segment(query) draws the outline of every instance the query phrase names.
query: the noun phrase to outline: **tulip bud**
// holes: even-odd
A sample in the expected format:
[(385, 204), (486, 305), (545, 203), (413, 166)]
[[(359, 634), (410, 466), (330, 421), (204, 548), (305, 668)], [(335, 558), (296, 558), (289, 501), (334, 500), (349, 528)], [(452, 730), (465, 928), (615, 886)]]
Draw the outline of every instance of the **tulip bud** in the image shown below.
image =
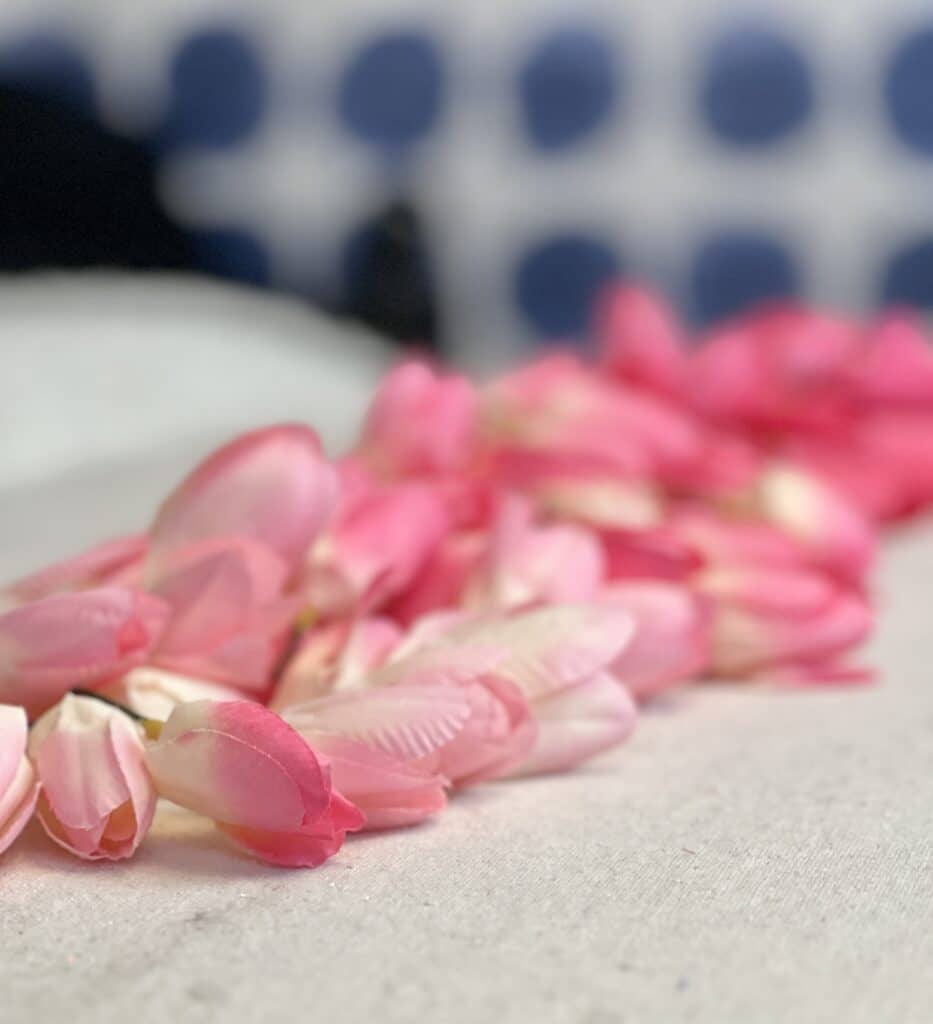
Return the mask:
[(200, 701), (176, 707), (163, 727), (158, 742), (149, 749), (146, 759), (161, 796), (215, 820), (217, 827), (239, 845), (267, 862), (285, 866), (318, 866), (341, 848), (346, 832), (358, 830), (365, 820), (357, 808), (333, 789), (328, 771), (305, 741), (275, 713), (259, 705), (246, 702)]
[(29, 754), (36, 767), (41, 785), (37, 816), (51, 838), (71, 852), (85, 859), (121, 860), (132, 855), (148, 831), (155, 811), (156, 793), (145, 766), (143, 744), (138, 727), (127, 714), (94, 697), (69, 694), (35, 723), (29, 741)]
[(37, 800), (39, 788), (34, 769), (26, 754), (28, 727), (26, 715), (23, 709), (9, 705), (0, 705), (0, 854), (10, 847), (31, 818)]

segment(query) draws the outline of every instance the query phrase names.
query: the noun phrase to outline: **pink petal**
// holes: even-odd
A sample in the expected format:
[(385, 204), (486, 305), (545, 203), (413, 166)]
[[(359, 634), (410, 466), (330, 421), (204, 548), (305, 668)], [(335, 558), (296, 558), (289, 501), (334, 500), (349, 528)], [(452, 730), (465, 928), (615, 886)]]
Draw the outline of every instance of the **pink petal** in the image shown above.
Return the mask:
[(34, 725), (29, 742), (30, 755), (36, 766), (42, 788), (38, 814), (49, 835), (72, 852), (85, 858), (118, 860), (131, 856), (149, 829), (155, 809), (155, 792), (143, 764), (143, 746), (138, 730), (128, 716), (97, 699), (69, 694)]
[(33, 767), (26, 756), (28, 725), (25, 713), (22, 708), (0, 704), (0, 855), (9, 847), (25, 827), (33, 813), (38, 795), (38, 784)]
[(603, 300), (599, 325), (601, 363), (609, 373), (636, 386), (667, 395), (678, 395), (683, 387), (687, 371), (687, 359), (683, 332), (671, 309), (661, 297), (645, 288), (624, 285), (612, 289)]
[(479, 568), (466, 598), (468, 606), (490, 610), (511, 608), (534, 603), (567, 603), (592, 599), (603, 580), (605, 569), (602, 550), (596, 537), (582, 528), (569, 525), (539, 526), (534, 524), (530, 507), (524, 500), (514, 497), (506, 501), (492, 530), (488, 558)]
[(633, 618), (623, 609), (602, 605), (557, 605), (533, 609), (510, 617), (454, 626), (439, 643), (444, 646), (476, 647), (504, 652), (504, 658), (493, 669), (495, 675), (510, 680), (532, 701), (586, 679), (611, 664), (631, 640), (634, 630)]
[(709, 660), (709, 611), (704, 602), (682, 585), (661, 581), (644, 580), (618, 583), (603, 589), (602, 600), (618, 605), (630, 613), (635, 621), (635, 632), (631, 641), (612, 664), (612, 672), (636, 699), (643, 700), (679, 683), (693, 678), (699, 674)]
[(326, 756), (334, 786), (365, 815), (365, 830), (389, 828), (413, 825), (441, 811), (446, 805), (445, 780), (427, 769), (408, 763), (358, 741), (330, 734), (301, 729), (301, 734), (319, 754)]
[(446, 472), (461, 466), (470, 456), (475, 430), (477, 400), (473, 384), (466, 378), (458, 375), (442, 376), (423, 363), (409, 362), (399, 366), (385, 376), (373, 399), (363, 429), (362, 449), (369, 460), (384, 475)]
[[(404, 590), (416, 577), (448, 532), (449, 522), (443, 504), (435, 492), (427, 486), (406, 484), (367, 493), (342, 510), (322, 545), (323, 550), (313, 558), (308, 597), (311, 605), (325, 612), (341, 614), (360, 604), (366, 610), (373, 610)], [(327, 596), (315, 590), (315, 574), (323, 569), (333, 578), (343, 581), (343, 588), (335, 587), (333, 579), (328, 579), (328, 589), (343, 599), (335, 607), (331, 607)]]
[(163, 728), (158, 743), (148, 749), (147, 763), (161, 795), (190, 809), (235, 826), (258, 830), (294, 831), (323, 814), (330, 798), (328, 781), (312, 751), (290, 726), (273, 712), (254, 703), (201, 701), (176, 707)]
[(341, 812), (342, 827), (336, 827), (329, 816), (292, 832), (267, 831), (217, 822), (217, 827), (239, 846), (248, 852), (268, 863), (284, 867), (318, 867), (337, 853), (343, 845), (347, 831), (355, 831), (363, 827), (364, 816), (334, 792), (332, 799), (333, 804), (342, 803), (347, 810)]
[(933, 403), (933, 352), (918, 316), (904, 312), (896, 312), (886, 316), (871, 333), (862, 363), (859, 367), (857, 384), (860, 397), (870, 404), (890, 406), (921, 406), (929, 409)]
[(326, 696), (283, 710), (283, 718), (302, 735), (312, 732), (328, 733), (355, 740), (403, 761), (412, 761), (425, 757), (451, 741), (464, 726), (471, 714), (469, 701), (457, 687), (398, 685)]
[(157, 641), (165, 625), (169, 609), (154, 596), (126, 588), (106, 587), (72, 594), (55, 595), (15, 609), (0, 617), (0, 697), (22, 705), (32, 714), (40, 713), (76, 684), (101, 682), (125, 672), (145, 659)]
[(37, 600), (56, 592), (84, 589), (107, 582), (116, 574), (125, 572), (127, 568), (139, 562), (144, 558), (148, 544), (146, 535), (137, 534), (108, 541), (94, 547), (88, 551), (45, 568), (11, 584), (6, 590), (18, 601), (28, 602)]
[(173, 551), (197, 541), (220, 537), (247, 537), (269, 546), (289, 567), (296, 566), (329, 517), (338, 496), (335, 469), (324, 460), (318, 438), (310, 428), (295, 423), (266, 428), (243, 435), (213, 453), (195, 469), (163, 503), (152, 529), (152, 565), (158, 567)]
[(637, 719), (637, 710), (632, 698), (612, 673), (598, 673), (586, 682), (559, 692), (534, 703), (533, 711), (538, 727), (537, 739), (531, 752), (521, 763), (514, 774), (525, 776), (566, 770), (623, 742), (633, 730)]

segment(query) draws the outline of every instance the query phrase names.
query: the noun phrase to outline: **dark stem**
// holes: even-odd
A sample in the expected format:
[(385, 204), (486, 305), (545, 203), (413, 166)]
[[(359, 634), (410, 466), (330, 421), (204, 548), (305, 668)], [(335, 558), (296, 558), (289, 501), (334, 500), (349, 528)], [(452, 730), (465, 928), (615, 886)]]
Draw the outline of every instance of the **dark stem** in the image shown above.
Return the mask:
[(138, 722), (142, 722), (146, 721), (146, 716), (140, 714), (128, 707), (120, 703), (93, 691), (80, 688), (73, 688), (70, 692), (77, 696), (92, 698), (108, 705), (123, 712), (133, 719)]

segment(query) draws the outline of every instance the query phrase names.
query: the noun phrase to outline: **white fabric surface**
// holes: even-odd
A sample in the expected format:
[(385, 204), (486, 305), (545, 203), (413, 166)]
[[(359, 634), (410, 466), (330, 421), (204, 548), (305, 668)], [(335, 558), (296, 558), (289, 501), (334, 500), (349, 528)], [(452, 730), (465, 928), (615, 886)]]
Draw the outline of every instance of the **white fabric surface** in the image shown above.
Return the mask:
[[(933, 1013), (933, 692), (930, 617), (933, 532), (918, 530), (890, 541), (877, 587), (884, 614), (869, 658), (883, 670), (880, 686), (859, 690), (781, 693), (759, 688), (698, 687), (649, 710), (628, 746), (571, 775), (489, 786), (458, 796), (441, 819), (419, 829), (353, 839), (335, 860), (315, 872), (264, 867), (231, 850), (204, 822), (166, 806), (136, 860), (121, 865), (86, 865), (73, 860), (32, 827), (0, 864), (0, 1022), (14, 1024), (67, 1020), (69, 1024), (195, 1022), (458, 1022), (616, 1024), (620, 1022), (821, 1022), (926, 1024)], [(112, 461), (0, 493), (0, 574), (4, 577), (112, 530), (136, 526), (173, 477), (206, 446), (204, 438), (128, 462)]]

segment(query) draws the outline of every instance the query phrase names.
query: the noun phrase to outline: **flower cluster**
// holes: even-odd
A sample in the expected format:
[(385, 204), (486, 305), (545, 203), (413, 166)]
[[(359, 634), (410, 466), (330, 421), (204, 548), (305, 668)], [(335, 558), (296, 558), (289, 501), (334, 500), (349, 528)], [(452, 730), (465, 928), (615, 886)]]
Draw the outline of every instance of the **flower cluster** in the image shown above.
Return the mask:
[(443, 810), (450, 792), (484, 781), (567, 769), (627, 739), (643, 703), (672, 687), (713, 677), (816, 685), (866, 681), (870, 673), (846, 660), (873, 623), (866, 579), (879, 526), (913, 514), (933, 500), (933, 355), (915, 322), (900, 316), (866, 327), (797, 307), (758, 312), (692, 344), (664, 304), (647, 292), (625, 287), (606, 297), (593, 361), (561, 350), (483, 386), (416, 361), (402, 364), (382, 380), (353, 451), (331, 462), (308, 426), (280, 424), (242, 436), (211, 455), (166, 498), (147, 532), (114, 540), (7, 586), (0, 599), (0, 853), (35, 814), (51, 839), (82, 859), (129, 858), (145, 838), (160, 796), (208, 817), (236, 844), (271, 864), (315, 866), (336, 853), (348, 832), (413, 825)]

